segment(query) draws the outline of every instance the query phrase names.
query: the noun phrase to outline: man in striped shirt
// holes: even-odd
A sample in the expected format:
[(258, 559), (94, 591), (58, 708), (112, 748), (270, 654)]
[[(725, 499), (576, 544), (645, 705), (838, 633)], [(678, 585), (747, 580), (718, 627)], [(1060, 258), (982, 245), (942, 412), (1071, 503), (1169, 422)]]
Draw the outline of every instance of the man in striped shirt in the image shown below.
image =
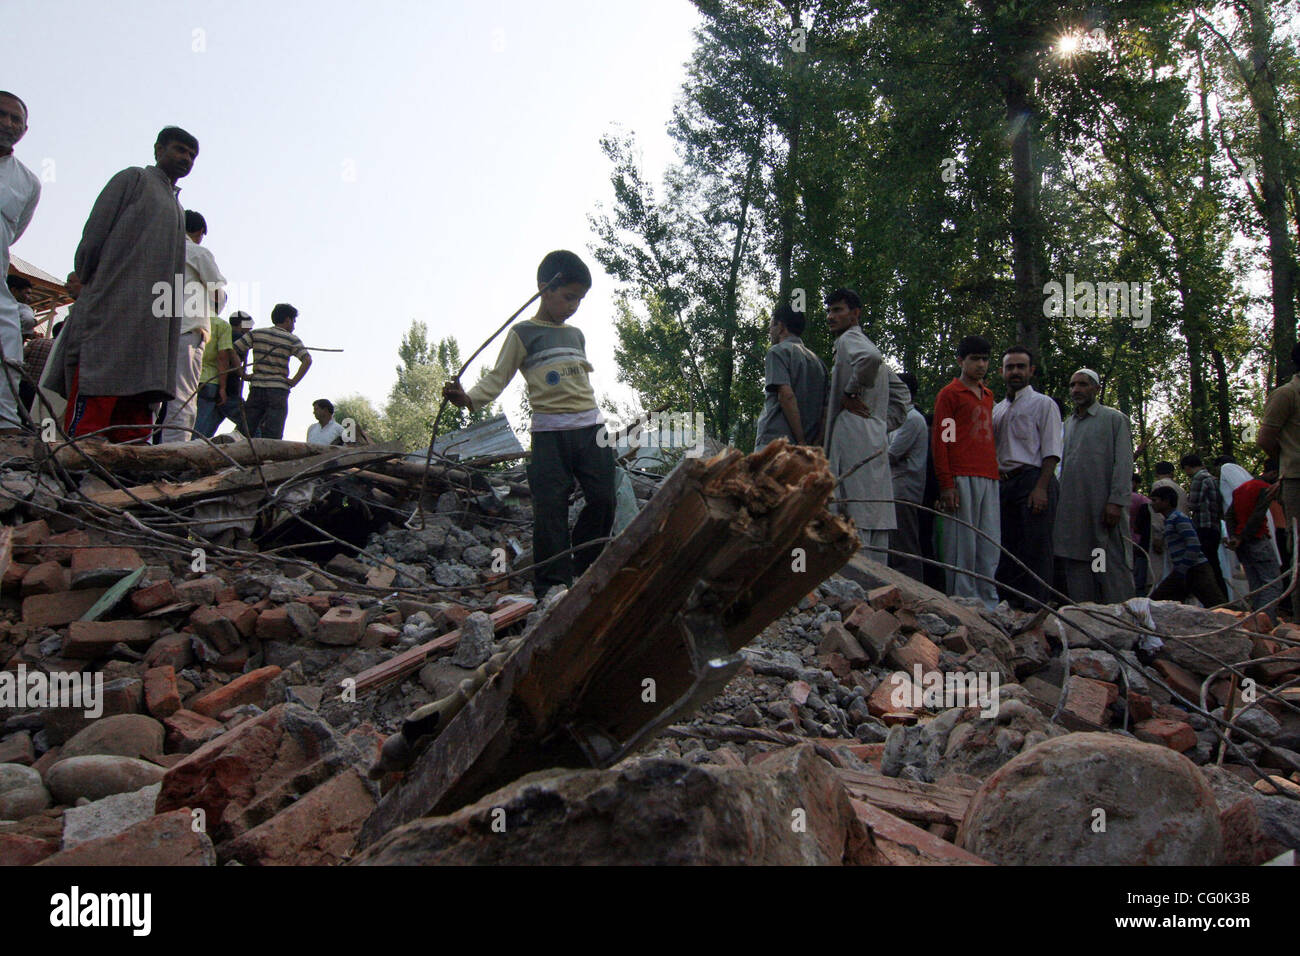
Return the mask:
[(1189, 453), (1180, 458), (1180, 464), (1190, 480), (1187, 502), (1188, 516), (1196, 531), (1200, 544), (1200, 550), (1210, 563), (1212, 573), (1220, 589), (1226, 594), (1228, 589), (1219, 564), (1219, 549), (1222, 538), (1223, 501), (1216, 476), (1204, 465), (1202, 459), (1194, 453)]
[[(288, 408), (289, 391), (307, 374), (312, 362), (311, 356), (294, 332), (298, 311), (294, 306), (282, 303), (275, 306), (271, 314), (272, 327), (253, 330), (233, 345), (240, 362), (246, 362), (249, 351), (253, 352), (254, 366), (252, 375), (244, 375), (250, 382), (249, 396), (245, 404), (245, 422), (243, 428), (247, 437), (282, 439)], [(294, 376), (288, 377), (288, 361), (291, 356), (297, 358), (300, 363)]]
[(1185, 601), (1189, 594), (1195, 597), (1207, 608), (1224, 603), (1226, 599), (1202, 550), (1197, 531), (1189, 517), (1177, 509), (1177, 494), (1172, 488), (1154, 487), (1151, 494), (1151, 507), (1165, 519), (1165, 544), (1171, 571), (1150, 593), (1151, 600), (1170, 600)]

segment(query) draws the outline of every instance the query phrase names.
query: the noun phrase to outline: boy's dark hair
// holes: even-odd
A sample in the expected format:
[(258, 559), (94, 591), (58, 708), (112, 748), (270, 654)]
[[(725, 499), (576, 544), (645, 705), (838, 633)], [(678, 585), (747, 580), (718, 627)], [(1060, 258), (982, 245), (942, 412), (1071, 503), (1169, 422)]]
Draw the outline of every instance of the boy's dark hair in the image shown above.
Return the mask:
[(299, 313), (297, 309), (289, 304), (282, 303), (274, 306), (271, 315), (271, 320), (273, 324), (278, 326), (290, 319), (296, 318)]
[(1033, 354), (1028, 347), (1022, 345), (1016, 344), (1004, 350), (1002, 354), (1002, 359), (1009, 355), (1016, 354), (1023, 354), (1028, 358), (1030, 366), (1035, 366), (1035, 360)]
[(1166, 461), (1160, 461), (1155, 464), (1154, 468), (1156, 476), (1173, 475), (1175, 471), (1175, 467), (1173, 463)]
[(801, 336), (806, 328), (806, 317), (804, 313), (795, 311), (790, 305), (782, 303), (774, 309), (773, 320), (781, 323), (792, 335)]
[(829, 308), (833, 305), (842, 302), (851, 310), (861, 308), (861, 301), (860, 297), (856, 291), (849, 288), (841, 287), (836, 289), (827, 295), (824, 301), (825, 306)]
[(253, 322), (252, 316), (248, 313), (241, 310), (238, 310), (231, 313), (228, 320), (229, 323), (232, 327), (238, 324), (248, 323), (250, 326)]
[(1265, 461), (1262, 473), (1266, 473), (1280, 470), (1280, 461), (1276, 458), (1270, 458)]
[(154, 147), (165, 146), (171, 142), (176, 141), (188, 146), (197, 153), (199, 149), (199, 142), (192, 134), (181, 128), (174, 126), (169, 126), (162, 129), (159, 133)]
[(1187, 453), (1180, 458), (1180, 466), (1184, 468), (1202, 466), (1203, 462), (1199, 455), (1192, 453)]
[(314, 401), (313, 403), (313, 407), (322, 406), (326, 408), (332, 416), (334, 413), (334, 405), (327, 399), (322, 398)]
[(548, 283), (548, 291), (552, 291), (561, 287), (572, 284), (580, 284), (590, 289), (592, 285), (592, 277), (589, 269), (579, 256), (567, 250), (557, 250), (549, 253), (542, 259), (537, 271), (537, 283)]
[(206, 234), (207, 230), (206, 219), (199, 213), (192, 210), (185, 210), (185, 232), (188, 233), (200, 232)]
[(913, 401), (914, 403), (919, 387), (919, 383), (915, 375), (909, 372), (901, 372), (897, 376), (909, 389)]
[(991, 345), (986, 338), (976, 335), (968, 335), (961, 339), (957, 347), (957, 357), (962, 360), (969, 355), (978, 354), (989, 355), (991, 351)]
[(1177, 508), (1178, 497), (1175, 490), (1167, 486), (1160, 486), (1153, 489), (1151, 493), (1151, 498), (1163, 501), (1173, 508)]
[(1234, 456), (1229, 454), (1224, 454), (1215, 458), (1213, 463), (1215, 467), (1220, 467), (1225, 464), (1231, 463), (1236, 464), (1236, 460)]

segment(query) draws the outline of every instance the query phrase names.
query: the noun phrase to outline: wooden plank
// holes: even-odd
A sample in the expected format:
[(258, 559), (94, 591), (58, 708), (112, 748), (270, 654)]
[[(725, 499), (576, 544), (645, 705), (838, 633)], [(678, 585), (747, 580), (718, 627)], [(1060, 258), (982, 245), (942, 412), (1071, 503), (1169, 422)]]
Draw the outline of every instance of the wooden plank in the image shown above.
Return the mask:
[(961, 865), (982, 866), (993, 865), (981, 858), (878, 807), (850, 798), (850, 802), (857, 816), (871, 831), (875, 844), (894, 865)]
[(125, 509), (151, 503), (169, 505), (207, 496), (258, 488), (264, 484), (274, 485), (291, 478), (317, 477), (361, 464), (376, 463), (401, 453), (400, 446), (394, 443), (386, 446), (369, 446), (363, 449), (342, 448), (318, 455), (313, 458), (269, 463), (260, 468), (249, 468), (236, 472), (208, 476), (184, 483), (156, 482), (127, 489), (116, 489), (90, 495), (89, 500), (102, 506)]
[[(424, 815), (455, 809), (532, 770), (556, 766), (608, 765), (666, 720), (684, 719), (717, 688), (715, 675), (726, 675), (730, 655), (856, 553), (858, 541), (851, 524), (824, 512), (835, 482), (820, 451), (778, 443), (748, 457), (732, 448), (710, 460), (685, 459), (662, 484), (655, 495), (503, 664), (416, 759), (399, 785), (387, 793), (358, 836), (362, 848), (399, 824)], [(806, 566), (793, 567), (791, 548), (809, 541)], [(654, 680), (655, 699), (644, 697), (645, 680)]]
[[(356, 676), (354, 690), (359, 693), (396, 681), (418, 670), (428, 658), (442, 651), (452, 651), (458, 645), (462, 629), (457, 628), (432, 640), (401, 653), (390, 659), (364, 671)], [(534, 601), (513, 602), (489, 614), (496, 632), (521, 620), (535, 607)]]
[[(87, 457), (111, 472), (168, 473), (195, 471), (210, 473), (230, 467), (232, 463), (240, 465), (310, 458), (321, 454), (321, 446), (302, 442), (258, 438), (250, 442), (243, 440), (211, 446), (202, 442), (169, 443), (158, 445), (134, 445), (99, 443), (86, 443), (60, 448), (55, 457), (59, 463), (73, 470), (88, 469)], [(368, 451), (376, 446), (367, 446)]]
[(927, 783), (837, 767), (837, 772), (852, 795), (858, 799), (903, 818), (928, 824), (941, 823), (959, 826), (976, 791), (959, 788), (949, 788)]

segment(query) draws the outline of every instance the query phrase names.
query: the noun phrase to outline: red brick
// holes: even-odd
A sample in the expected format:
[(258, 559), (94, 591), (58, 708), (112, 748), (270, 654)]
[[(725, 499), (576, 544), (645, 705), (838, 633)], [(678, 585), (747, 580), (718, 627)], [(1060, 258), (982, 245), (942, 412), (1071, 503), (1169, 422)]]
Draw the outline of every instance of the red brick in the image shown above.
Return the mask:
[(71, 579), (74, 588), (95, 587), (108, 587), (125, 577), (133, 571), (143, 566), (143, 562), (136, 549), (119, 547), (88, 548), (74, 552), (71, 558)]
[(367, 615), (363, 609), (349, 607), (333, 607), (320, 618), (316, 640), (322, 644), (335, 645), (354, 645), (359, 643), (367, 625)]
[(785, 689), (786, 695), (798, 705), (804, 705), (812, 691), (811, 685), (801, 680), (797, 680), (788, 684)]
[(920, 664), (923, 674), (939, 670), (940, 650), (936, 645), (922, 634), (918, 632), (912, 634), (903, 641), (895, 643), (886, 656), (887, 663), (910, 674), (914, 673), (916, 665)]
[(226, 673), (237, 674), (243, 674), (250, 656), (249, 649), (243, 645), (225, 654), (220, 655), (213, 665), (216, 669)]
[(1172, 690), (1193, 702), (1199, 702), (1200, 692), (1200, 681), (1187, 671), (1174, 662), (1163, 659), (1159, 659), (1154, 662), (1153, 666)]
[[(968, 641), (969, 632), (966, 625), (958, 625), (952, 629), (941, 638), (941, 642), (944, 648), (959, 654), (967, 653), (972, 650)], [(1038, 633), (1043, 633), (1040, 628)]]
[(20, 593), (24, 598), (36, 594), (52, 594), (64, 592), (71, 589), (69, 572), (62, 565), (53, 561), (47, 561), (30, 568), (21, 580)]
[(446, 621), (454, 628), (460, 628), (473, 610), (458, 604), (447, 602), (443, 602), (438, 605), (439, 610)]
[[(920, 689), (916, 688), (910, 676), (901, 672), (885, 675), (885, 677), (868, 698), (868, 709), (870, 714), (877, 717), (882, 717), (886, 714), (913, 711), (917, 709), (911, 706), (911, 700), (921, 700)], [(903, 694), (904, 705), (900, 706), (896, 705), (893, 698), (897, 688), (902, 688), (899, 692)]]
[(0, 588), (3, 592), (12, 594), (19, 593), (22, 580), (34, 565), (16, 562), (10, 564), (0, 579)]
[(1110, 701), (1110, 690), (1115, 689), (1114, 685), (1074, 675), (1068, 679), (1068, 700), (1064, 708), (1077, 716), (1094, 724), (1105, 726), (1108, 722), (1107, 708)]
[(238, 601), (238, 594), (234, 588), (226, 586), (218, 590), (215, 596), (215, 603), (220, 604), (232, 603)]
[(144, 680), (145, 705), (150, 714), (160, 719), (170, 716), (181, 709), (181, 702), (174, 667), (167, 665), (146, 670)]
[(91, 543), (87, 533), (80, 530), (73, 530), (59, 534), (50, 536), (41, 550), (42, 559), (59, 561), (66, 564), (70, 562), (74, 553), (81, 549), (90, 547)]
[(170, 580), (163, 580), (134, 592), (130, 598), (133, 611), (137, 614), (144, 614), (157, 609), (177, 602), (178, 598), (174, 588)]
[(829, 670), (840, 682), (848, 681), (852, 672), (852, 667), (849, 661), (838, 650), (826, 654), (820, 655), (818, 659), (823, 662), (825, 669)]
[(1197, 740), (1195, 732), (1189, 723), (1153, 718), (1133, 725), (1133, 733), (1139, 740), (1164, 746), (1181, 753), (1196, 746)]
[[(44, 559), (35, 551), (35, 547), (44, 543), (50, 538), (50, 530), (47, 522), (43, 518), (13, 527), (11, 533), (12, 549), (15, 556), (22, 556), (37, 563)], [(27, 549), (32, 549), (30, 554)]]
[(154, 667), (168, 665), (178, 672), (193, 663), (193, 654), (190, 635), (186, 634), (169, 634), (159, 638), (152, 643), (145, 655), (145, 666)]
[(840, 654), (851, 664), (866, 663), (870, 659), (856, 638), (839, 622), (826, 622), (822, 627), (823, 637), (818, 646), (818, 653), (824, 655), (835, 653)]
[(23, 600), (22, 605), (22, 623), (34, 626), (59, 627), (78, 620), (90, 609), (104, 592), (101, 588), (44, 595), (34, 595)]
[(357, 832), (375, 807), (375, 800), (355, 770), (348, 768), (338, 775), (314, 788), (290, 806), (223, 847), (222, 857), (236, 860), (246, 865), (331, 866), (340, 863), (353, 847)]
[(185, 581), (175, 582), (174, 587), (179, 600), (193, 603), (199, 605), (208, 605), (216, 603), (218, 593), (225, 589), (225, 583), (220, 578), (210, 575), (206, 575), (199, 578)]
[(71, 623), (62, 651), (64, 657), (81, 660), (92, 659), (106, 655), (118, 643), (124, 643), (133, 648), (146, 647), (154, 640), (159, 626), (156, 622), (133, 620), (91, 622), (75, 621)]
[(1265, 681), (1271, 683), (1281, 678), (1300, 672), (1300, 647), (1288, 647), (1278, 652), (1277, 657), (1283, 658), (1282, 660), (1269, 662), (1258, 665), (1258, 669)]
[(901, 607), (903, 601), (901, 593), (895, 585), (885, 585), (867, 591), (867, 601), (874, 608), (881, 610), (893, 610)]
[(360, 645), (362, 648), (390, 647), (396, 644), (402, 635), (400, 629), (386, 623), (376, 622), (367, 626)]
[(189, 617), (189, 622), (195, 633), (212, 643), (219, 652), (227, 653), (240, 646), (241, 634), (230, 616), (222, 613), (215, 607), (204, 605), (194, 610)]
[(55, 839), (48, 839), (17, 833), (0, 833), (0, 867), (32, 865), (56, 853), (59, 849), (59, 841)]
[(190, 709), (201, 715), (213, 717), (231, 708), (246, 704), (261, 705), (265, 698), (268, 685), (281, 671), (281, 667), (270, 665), (240, 676), (226, 685), (208, 692), (190, 704)]
[(168, 750), (188, 754), (197, 750), (204, 744), (225, 732), (225, 728), (220, 722), (189, 710), (181, 709), (162, 720), (167, 731), (166, 746)]
[(1153, 703), (1152, 698), (1130, 690), (1128, 697), (1131, 721), (1141, 721), (1149, 719), (1153, 716)]
[(297, 630), (289, 618), (287, 608), (282, 606), (270, 608), (261, 612), (258, 617), (255, 629), (255, 635), (262, 640), (285, 641), (291, 641), (297, 637)]
[(322, 594), (310, 594), (298, 599), (298, 602), (305, 604), (318, 614), (323, 614), (330, 609), (330, 604), (328, 595)]
[(1229, 866), (1257, 866), (1267, 862), (1286, 851), (1287, 847), (1266, 834), (1254, 800), (1249, 797), (1244, 797), (1220, 813), (1220, 821), (1223, 838), (1224, 853), (1223, 864)]
[(845, 622), (846, 628), (857, 637), (861, 647), (875, 664), (883, 664), (886, 656), (895, 641), (901, 638), (898, 619), (888, 611), (871, 609), (869, 605), (859, 605)]

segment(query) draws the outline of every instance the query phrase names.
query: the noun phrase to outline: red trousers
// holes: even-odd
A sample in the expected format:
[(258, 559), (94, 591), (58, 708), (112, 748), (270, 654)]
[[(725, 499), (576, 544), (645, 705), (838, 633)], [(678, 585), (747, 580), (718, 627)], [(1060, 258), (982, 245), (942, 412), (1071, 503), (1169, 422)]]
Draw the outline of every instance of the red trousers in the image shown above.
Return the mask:
[(65, 429), (70, 437), (84, 436), (109, 427), (113, 430), (100, 435), (115, 443), (148, 440), (154, 421), (154, 413), (149, 403), (138, 396), (87, 396), (79, 393), (79, 369), (74, 371), (65, 414)]

